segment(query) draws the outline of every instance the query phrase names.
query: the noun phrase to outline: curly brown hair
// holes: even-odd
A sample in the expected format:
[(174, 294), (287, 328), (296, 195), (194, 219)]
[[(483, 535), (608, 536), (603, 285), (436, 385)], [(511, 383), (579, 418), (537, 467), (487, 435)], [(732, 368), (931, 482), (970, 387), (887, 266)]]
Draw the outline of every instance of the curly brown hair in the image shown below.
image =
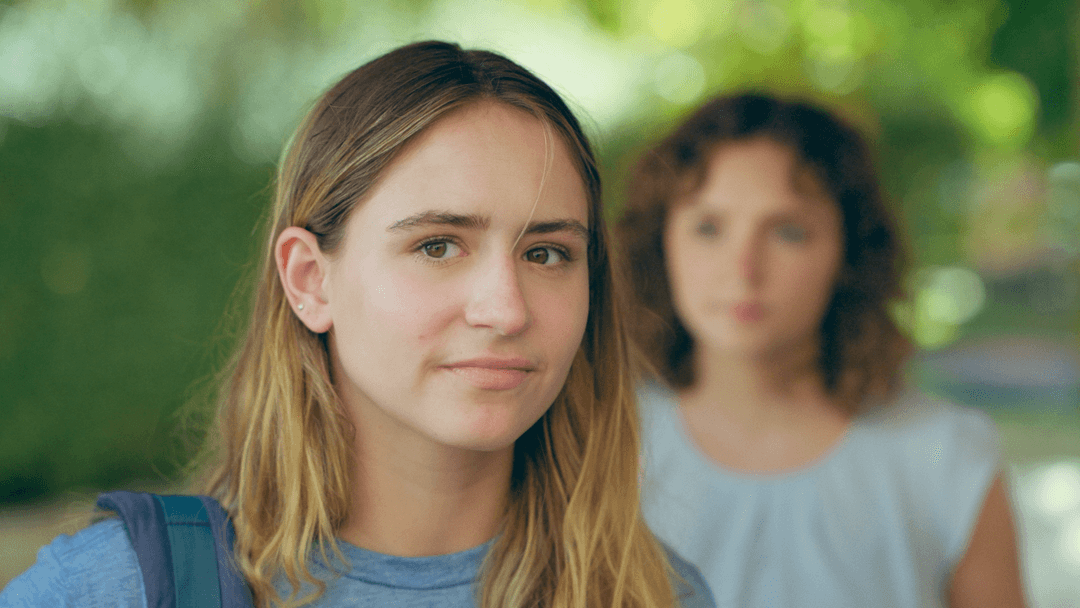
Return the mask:
[(662, 243), (670, 208), (702, 185), (710, 157), (723, 145), (764, 137), (792, 150), (799, 168), (810, 171), (842, 213), (843, 263), (832, 299), (821, 322), (819, 364), (827, 391), (844, 407), (856, 412), (869, 396), (886, 395), (899, 384), (901, 366), (912, 348), (887, 310), (891, 302), (904, 295), (901, 282), (907, 257), (894, 217), (886, 205), (867, 141), (852, 127), (830, 113), (802, 101), (790, 101), (763, 94), (744, 94), (712, 98), (681, 123), (671, 134), (649, 149), (632, 168), (624, 213), (616, 229), (622, 257), (636, 297), (632, 326), (640, 353), (653, 372), (675, 389), (691, 387), (695, 381), (693, 362), (694, 341), (674, 311)]

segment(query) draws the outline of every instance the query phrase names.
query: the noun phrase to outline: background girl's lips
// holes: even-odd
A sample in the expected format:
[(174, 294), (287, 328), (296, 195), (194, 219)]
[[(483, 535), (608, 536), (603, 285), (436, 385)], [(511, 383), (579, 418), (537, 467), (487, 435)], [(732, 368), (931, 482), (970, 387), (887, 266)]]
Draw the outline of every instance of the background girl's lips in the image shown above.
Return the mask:
[(765, 316), (765, 308), (761, 303), (748, 302), (746, 303), (739, 303), (731, 306), (731, 313), (734, 318), (740, 322), (749, 323), (760, 321)]

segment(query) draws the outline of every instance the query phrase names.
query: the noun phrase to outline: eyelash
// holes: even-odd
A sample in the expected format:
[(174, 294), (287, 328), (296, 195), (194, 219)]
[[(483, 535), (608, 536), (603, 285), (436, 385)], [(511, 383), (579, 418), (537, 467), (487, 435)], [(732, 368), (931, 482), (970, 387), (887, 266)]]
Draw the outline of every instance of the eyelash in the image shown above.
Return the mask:
[[(426, 239), (418, 243), (414, 249), (415, 255), (423, 262), (432, 265), (440, 265), (448, 263), (451, 258), (436, 258), (425, 254), (425, 248), (430, 245), (443, 243), (454, 245), (460, 248), (462, 246), (458, 240), (452, 237), (446, 236), (439, 236)], [(553, 251), (561, 257), (561, 261), (554, 264), (539, 264), (537, 265), (555, 267), (564, 265), (570, 262), (574, 261), (574, 257), (567, 248), (553, 244), (540, 244), (526, 250), (525, 254), (538, 249), (549, 249)]]

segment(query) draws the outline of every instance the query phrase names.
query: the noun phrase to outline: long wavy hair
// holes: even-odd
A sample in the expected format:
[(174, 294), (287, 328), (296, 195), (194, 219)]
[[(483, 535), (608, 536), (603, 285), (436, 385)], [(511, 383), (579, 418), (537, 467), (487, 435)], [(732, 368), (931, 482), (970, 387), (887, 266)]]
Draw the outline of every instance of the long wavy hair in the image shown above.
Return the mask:
[(647, 367), (673, 388), (688, 388), (695, 383), (693, 360), (694, 340), (674, 312), (662, 241), (670, 209), (702, 185), (709, 160), (720, 147), (763, 137), (791, 150), (801, 168), (809, 170), (841, 213), (844, 253), (838, 281), (819, 328), (820, 347), (818, 365), (827, 390), (845, 410), (854, 412), (900, 386), (901, 367), (911, 348), (889, 312), (890, 304), (904, 295), (901, 280), (908, 260), (894, 217), (886, 204), (869, 145), (856, 130), (831, 113), (799, 100), (791, 101), (758, 93), (715, 97), (701, 106), (639, 159), (630, 176), (624, 213), (616, 229), (636, 296), (633, 330)]
[[(503, 526), (485, 561), (478, 596), (479, 606), (637, 607), (674, 605), (671, 571), (663, 550), (640, 519), (637, 486), (638, 431), (620, 295), (609, 262), (597, 167), (589, 144), (575, 117), (556, 93), (531, 73), (500, 55), (433, 41), (403, 46), (356, 69), (322, 95), (296, 131), (281, 164), (246, 335), (228, 370), (196, 490), (214, 496), (230, 512), (236, 531), (235, 556), (259, 606), (299, 606), (320, 596), (326, 586), (308, 568), (311, 555), (342, 557), (335, 538), (347, 515), (354, 457), (352, 428), (331, 381), (327, 335), (311, 333), (292, 313), (275, 269), (273, 250), (278, 235), (289, 226), (301, 226), (316, 235), (321, 250), (330, 254), (340, 245), (349, 213), (364, 201), (383, 172), (409, 142), (441, 118), (469, 104), (494, 101), (525, 111), (548, 124), (567, 146), (588, 194), (590, 307), (585, 335), (560, 393), (548, 411), (515, 442), (510, 496)], [(282, 598), (272, 583), (282, 575), (292, 584), (292, 593)], [(315, 594), (298, 595), (303, 582), (314, 584)]]

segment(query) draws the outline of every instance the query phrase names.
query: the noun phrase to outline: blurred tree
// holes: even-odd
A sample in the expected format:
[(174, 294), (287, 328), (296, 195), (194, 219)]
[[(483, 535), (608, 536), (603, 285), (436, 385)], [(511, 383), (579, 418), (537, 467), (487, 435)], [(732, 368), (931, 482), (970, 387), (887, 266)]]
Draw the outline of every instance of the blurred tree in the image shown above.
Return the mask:
[[(847, 115), (877, 142), (887, 187), (905, 218), (919, 265), (970, 264), (963, 243), (974, 222), (971, 210), (997, 167), (1037, 167), (1077, 156), (1078, 11), (1075, 2), (994, 0), (519, 0), (226, 1), (198, 0), (26, 0), (0, 4), (0, 260), (0, 453), (0, 503), (31, 500), (73, 488), (110, 488), (137, 479), (170, 477), (190, 452), (175, 432), (177, 411), (185, 402), (206, 403), (199, 386), (210, 386), (230, 347), (242, 312), (222, 318), (231, 298), (242, 311), (246, 295), (241, 280), (259, 246), (255, 226), (269, 198), (274, 162), (294, 124), (319, 89), (364, 60), (405, 42), (433, 36), (501, 50), (540, 73), (579, 106), (598, 143), (613, 214), (621, 198), (620, 177), (642, 148), (708, 94), (736, 89), (761, 88), (807, 97)], [(1001, 207), (985, 212), (1008, 225)], [(1052, 212), (1071, 218), (1065, 202)]]
[(1054, 153), (1064, 156), (1077, 153), (1080, 140), (1076, 131), (1068, 128), (1076, 119), (1076, 108), (1080, 102), (1077, 79), (1078, 43), (1077, 37), (1078, 31), (1077, 24), (1080, 14), (1077, 3), (1069, 0), (1039, 0), (1031, 2), (1004, 0), (1008, 17), (994, 35), (989, 57), (990, 64), (1023, 73), (1033, 84), (1038, 93), (1042, 110), (1039, 123), (1039, 133), (1054, 145)]

